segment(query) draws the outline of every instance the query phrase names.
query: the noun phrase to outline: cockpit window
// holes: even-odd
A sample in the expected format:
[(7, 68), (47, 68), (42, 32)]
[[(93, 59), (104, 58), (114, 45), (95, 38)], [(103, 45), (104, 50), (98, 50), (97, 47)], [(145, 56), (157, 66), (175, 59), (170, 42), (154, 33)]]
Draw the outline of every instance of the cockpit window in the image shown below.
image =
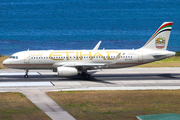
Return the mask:
[(18, 59), (18, 56), (10, 56), (10, 59)]

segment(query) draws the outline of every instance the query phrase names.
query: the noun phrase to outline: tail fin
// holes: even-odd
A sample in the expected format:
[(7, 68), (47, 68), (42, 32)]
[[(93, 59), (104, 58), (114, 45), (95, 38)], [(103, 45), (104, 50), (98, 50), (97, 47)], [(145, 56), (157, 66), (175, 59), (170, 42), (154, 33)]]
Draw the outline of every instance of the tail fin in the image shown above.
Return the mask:
[(174, 22), (164, 22), (159, 28), (147, 42), (141, 49), (146, 49), (161, 50), (166, 50), (167, 48), (168, 43), (170, 34), (171, 32), (172, 27), (173, 23)]

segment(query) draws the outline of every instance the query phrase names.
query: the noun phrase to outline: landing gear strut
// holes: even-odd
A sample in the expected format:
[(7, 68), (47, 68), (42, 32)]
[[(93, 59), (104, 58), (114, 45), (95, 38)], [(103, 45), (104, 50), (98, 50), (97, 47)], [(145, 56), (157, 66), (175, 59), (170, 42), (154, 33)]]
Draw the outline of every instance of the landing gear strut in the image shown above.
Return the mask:
[(83, 75), (84, 79), (89, 80), (90, 78), (90, 74), (85, 73), (87, 72), (82, 72), (82, 77)]
[(26, 72), (24, 76), (24, 78), (28, 78), (28, 74), (29, 70), (26, 70)]

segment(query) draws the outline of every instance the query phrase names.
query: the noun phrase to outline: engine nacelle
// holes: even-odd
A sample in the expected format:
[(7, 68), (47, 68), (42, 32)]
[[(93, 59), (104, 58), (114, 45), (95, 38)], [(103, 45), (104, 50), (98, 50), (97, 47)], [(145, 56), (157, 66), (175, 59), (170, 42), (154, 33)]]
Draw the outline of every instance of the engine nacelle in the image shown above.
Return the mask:
[(78, 70), (76, 68), (70, 67), (57, 67), (57, 70), (58, 76), (62, 76), (66, 77), (70, 76), (74, 76), (78, 75)]

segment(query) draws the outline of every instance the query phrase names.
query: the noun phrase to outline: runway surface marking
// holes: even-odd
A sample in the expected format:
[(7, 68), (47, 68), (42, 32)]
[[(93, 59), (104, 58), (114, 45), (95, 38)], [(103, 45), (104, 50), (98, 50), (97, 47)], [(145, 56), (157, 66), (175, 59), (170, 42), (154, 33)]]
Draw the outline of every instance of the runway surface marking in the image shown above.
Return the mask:
[(50, 82), (0, 82), (0, 87), (21, 87), (19, 86), (25, 87), (30, 86), (28, 87), (33, 86), (35, 86), (33, 87), (38, 86), (52, 86), (54, 85)]
[(80, 88), (65, 89), (61, 88), (63, 89), (51, 90), (52, 91), (86, 91), (91, 90), (89, 91), (94, 90), (173, 90), (180, 89), (180, 86), (149, 86), (147, 87), (94, 87)]
[[(0, 76), (10, 76), (19, 75), (23, 75), (21, 76), (25, 75), (25, 72), (17, 72), (19, 73), (15, 72), (17, 73), (0, 73)], [(28, 75), (41, 75), (37, 72), (29, 72)]]

